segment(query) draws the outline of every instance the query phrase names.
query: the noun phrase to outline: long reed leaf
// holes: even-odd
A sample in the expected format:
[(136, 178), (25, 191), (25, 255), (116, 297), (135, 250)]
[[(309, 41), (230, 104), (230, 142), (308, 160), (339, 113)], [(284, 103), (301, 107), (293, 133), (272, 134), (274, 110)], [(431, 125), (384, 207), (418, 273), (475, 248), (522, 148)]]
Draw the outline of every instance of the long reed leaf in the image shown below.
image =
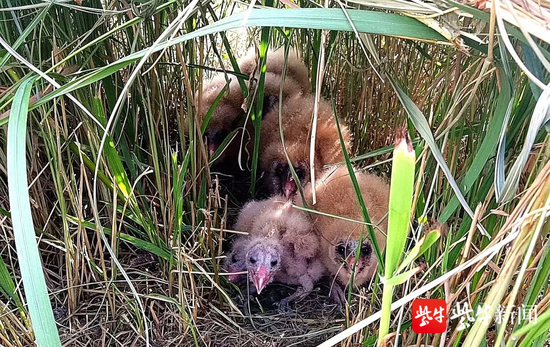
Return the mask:
[(39, 251), (34, 230), (28, 190), (26, 159), (26, 141), (28, 106), (31, 90), (37, 78), (33, 76), (24, 81), (16, 92), (11, 112), (8, 130), (8, 136), (7, 155), (9, 196), (15, 240), (23, 284), (37, 344), (41, 346), (61, 346), (48, 294)]
[[(253, 196), (255, 194), (256, 180), (258, 172), (259, 150), (260, 143), (261, 123), (263, 115), (264, 90), (267, 59), (267, 53), (269, 44), (271, 29), (266, 27), (262, 29), (261, 35), (260, 52), (259, 75), (257, 96), (256, 103), (256, 107), (251, 116), (255, 132), (254, 133), (254, 143), (252, 159), (251, 178), (251, 192)], [(272, 5), (272, 0), (268, 2)]]
[[(344, 13), (339, 9), (294, 9), (290, 10), (272, 9), (253, 9), (245, 23), (243, 23), (244, 13), (238, 13), (202, 28), (157, 45), (151, 52), (147, 49), (141, 50), (69, 83), (49, 94), (33, 105), (31, 109), (39, 106), (55, 98), (100, 80), (142, 58), (147, 53), (157, 52), (192, 39), (211, 34), (238, 28), (244, 25), (251, 27), (257, 26), (274, 27), (305, 28), (345, 31), (354, 31)], [(440, 41), (445, 40), (441, 35), (414, 19), (394, 14), (360, 10), (346, 10), (349, 16), (358, 32), (413, 38), (421, 40)]]
[[(122, 232), (117, 232), (117, 237), (141, 249), (151, 253), (167, 261), (174, 263), (175, 259), (174, 255), (168, 250), (158, 246), (152, 243), (127, 234)], [(90, 222), (84, 221), (72, 216), (68, 216), (69, 221), (75, 224), (80, 224), (86, 228), (91, 230), (95, 230), (96, 228), (95, 224)], [(101, 231), (108, 235), (112, 235), (112, 230), (108, 228), (103, 227)]]
[[(51, 5), (50, 3), (49, 5), (40, 11), (40, 12), (33, 20), (25, 29), (11, 47), (16, 50), (24, 43), (30, 33), (34, 31), (36, 27), (40, 24), (45, 16), (48, 12)], [(11, 56), (7, 51), (0, 60), (0, 67), (4, 66)]]
[[(503, 80), (502, 87), (497, 100), (497, 104), (493, 116), (487, 126), (487, 131), (477, 152), (474, 159), (464, 177), (460, 183), (461, 190), (463, 194), (467, 194), (473, 185), (478, 179), (488, 160), (493, 156), (498, 145), (499, 136), (499, 132), (503, 127), (507, 113), (513, 100), (512, 98), (511, 87), (506, 75), (501, 74)], [(439, 219), (441, 223), (445, 223), (453, 214), (461, 203), (457, 197), (454, 197), (447, 205), (441, 214)]]
[(525, 141), (522, 149), (518, 157), (514, 163), (508, 174), (508, 177), (505, 181), (504, 186), (501, 191), (495, 191), (497, 197), (497, 201), (502, 202), (509, 202), (515, 195), (519, 184), (520, 178), (528, 158), (530, 155), (531, 149), (541, 128), (548, 122), (550, 121), (550, 87), (541, 94), (532, 116)]
[(0, 256), (0, 290), (8, 299), (12, 300), (17, 305), (19, 309), (23, 310), (23, 305), (17, 293), (15, 284), (3, 260)]
[[(390, 76), (387, 77), (396, 92), (401, 102), (408, 114), (416, 129), (428, 145), (434, 157), (440, 166), (462, 206), (471, 218), (473, 218), (474, 214), (465, 199), (439, 149), (431, 132), (429, 125), (424, 116), (408, 95), (404, 92)], [(478, 223), (478, 227), (483, 235), (489, 237), (489, 235), (483, 226)]]
[[(415, 154), (410, 139), (406, 130), (402, 130), (402, 133), (397, 135), (395, 148), (393, 157), (388, 218), (388, 228), (387, 243), (385, 263), (385, 279), (382, 302), (382, 313), (379, 332), (378, 345), (381, 346), (384, 338), (387, 334), (389, 329), (393, 291), (394, 285), (388, 280), (393, 279), (395, 269), (398, 267), (399, 260), (403, 255), (407, 238), (414, 188), (415, 162)], [(401, 276), (402, 277), (393, 281), (398, 282), (405, 277)], [(406, 273), (404, 276), (410, 277), (411, 273)]]

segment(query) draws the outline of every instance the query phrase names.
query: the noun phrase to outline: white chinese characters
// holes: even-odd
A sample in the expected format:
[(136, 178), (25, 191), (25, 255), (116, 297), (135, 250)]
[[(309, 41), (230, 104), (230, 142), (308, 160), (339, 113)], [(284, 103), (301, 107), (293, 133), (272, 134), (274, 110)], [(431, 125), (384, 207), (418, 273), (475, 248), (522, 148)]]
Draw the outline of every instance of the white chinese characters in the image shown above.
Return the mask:
[(452, 311), (450, 318), (452, 320), (459, 318), (460, 320), (456, 330), (461, 331), (470, 327), (475, 321), (479, 321), (483, 325), (488, 326), (494, 318), (496, 324), (510, 323), (511, 324), (526, 322), (535, 324), (537, 321), (537, 307), (523, 305), (516, 307), (515, 305), (507, 306), (498, 305), (492, 312), (490, 306), (484, 303), (477, 306), (478, 307), (474, 310), (470, 307), (467, 302), (461, 304), (459, 303)]

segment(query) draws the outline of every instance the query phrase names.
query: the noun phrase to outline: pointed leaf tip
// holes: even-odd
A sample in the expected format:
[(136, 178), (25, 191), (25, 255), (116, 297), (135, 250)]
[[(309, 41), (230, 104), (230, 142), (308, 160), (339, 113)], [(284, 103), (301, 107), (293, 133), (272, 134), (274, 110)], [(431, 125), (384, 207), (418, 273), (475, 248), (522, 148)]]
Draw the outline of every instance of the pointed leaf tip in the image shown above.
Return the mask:
[(409, 134), (406, 128), (401, 128), (396, 131), (396, 136), (395, 145), (396, 149), (401, 148), (404, 152), (409, 153), (414, 153), (414, 149), (413, 148), (411, 139)]

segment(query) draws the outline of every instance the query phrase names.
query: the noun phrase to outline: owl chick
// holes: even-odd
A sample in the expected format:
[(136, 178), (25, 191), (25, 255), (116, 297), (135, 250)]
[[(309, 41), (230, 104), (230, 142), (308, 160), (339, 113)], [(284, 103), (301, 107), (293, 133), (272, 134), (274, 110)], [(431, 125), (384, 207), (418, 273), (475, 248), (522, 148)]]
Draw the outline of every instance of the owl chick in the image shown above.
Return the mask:
[[(354, 284), (362, 285), (372, 278), (377, 268), (377, 262), (367, 228), (364, 224), (326, 216), (313, 214), (314, 226), (320, 235), (321, 245), (320, 258), (330, 274), (334, 276), (342, 286), (347, 286), (354, 270)], [(314, 185), (307, 186), (305, 190), (305, 197), (309, 207), (321, 212), (362, 222), (363, 217), (347, 167), (344, 166), (334, 170), (328, 170), (322, 178)], [(371, 174), (355, 171), (356, 176), (361, 193), (375, 232), (378, 245), (382, 251), (386, 243), (387, 217), (389, 198), (389, 185), (381, 178)], [(334, 294), (337, 302), (342, 303), (344, 299), (342, 289), (337, 287)], [(316, 189), (316, 205), (311, 205), (312, 189)], [(360, 243), (361, 236), (364, 242)]]
[[(199, 120), (205, 121), (206, 116), (211, 107), (225, 87), (226, 89), (221, 99), (212, 113), (204, 134), (209, 155), (212, 156), (229, 134), (238, 129), (236, 134), (228, 145), (223, 153), (217, 159), (217, 163), (225, 163), (231, 160), (237, 162), (236, 158), (241, 148), (241, 138), (245, 139), (245, 145), (250, 145), (250, 139), (251, 123), (245, 129), (245, 113), (242, 107), (244, 102), (244, 98), (237, 77), (230, 75), (221, 74), (216, 76), (210, 81), (203, 86), (201, 102), (201, 107), (199, 111)], [(243, 138), (242, 132), (246, 133)]]
[[(297, 183), (294, 179), (285, 154), (285, 148), (300, 184), (304, 186), (310, 181), (310, 151), (312, 120), (315, 101), (314, 96), (306, 95), (287, 99), (281, 106), (282, 118), (281, 123), (284, 139), (284, 147), (280, 137), (279, 110), (278, 106), (269, 112), (262, 123), (261, 136), (260, 169), (265, 172), (267, 189), (272, 194), (283, 194), (287, 199), (293, 197), (297, 190)], [(327, 100), (320, 100), (318, 107), (318, 117), (316, 127), (314, 162), (316, 173), (320, 174), (326, 165), (344, 161), (344, 158), (332, 105)], [(350, 151), (350, 133), (346, 126), (340, 123), (340, 128), (346, 149)]]
[(292, 302), (303, 297), (312, 291), (315, 283), (322, 277), (326, 270), (317, 256), (319, 245), (319, 236), (312, 228), (312, 224), (307, 215), (303, 212), (291, 207), (284, 197), (275, 196), (267, 200), (249, 202), (242, 210), (234, 227), (237, 230), (248, 231), (249, 235), (242, 237), (246, 245), (244, 251), (245, 267), (258, 293), (273, 281), (293, 285), (299, 285), (299, 289), (293, 294), (280, 302), (280, 307), (285, 307)]
[[(309, 80), (309, 71), (305, 64), (299, 58), (296, 51), (292, 50), (288, 53), (285, 78), (283, 83), (282, 76), (285, 62), (284, 49), (277, 49), (279, 50), (267, 52), (267, 57), (264, 88), (264, 115), (268, 112), (278, 103), (281, 87), (282, 86), (283, 99), (294, 96), (311, 94), (311, 84)], [(239, 63), (241, 72), (250, 76), (252, 81), (257, 82), (259, 77), (258, 60), (255, 51), (250, 51)]]

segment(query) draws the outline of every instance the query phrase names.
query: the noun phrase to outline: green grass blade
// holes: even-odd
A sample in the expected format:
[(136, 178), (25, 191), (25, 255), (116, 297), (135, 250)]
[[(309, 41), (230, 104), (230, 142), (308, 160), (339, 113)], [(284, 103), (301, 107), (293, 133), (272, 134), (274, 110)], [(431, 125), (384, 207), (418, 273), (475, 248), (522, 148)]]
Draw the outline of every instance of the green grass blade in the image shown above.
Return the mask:
[(522, 329), (519, 329), (513, 333), (514, 338), (518, 338), (523, 335), (528, 334), (527, 335), (520, 346), (531, 346), (534, 339), (543, 333), (547, 333), (550, 328), (550, 309), (538, 317), (537, 318), (537, 324), (529, 324), (525, 325)]
[(351, 163), (349, 155), (347, 152), (342, 134), (341, 129), (338, 118), (336, 114), (336, 106), (333, 99), (332, 105), (335, 116), (334, 118), (336, 123), (339, 136), (339, 139), (342, 150), (347, 168), (356, 194), (357, 201), (361, 209), (364, 221), (369, 224), (367, 224), (367, 228), (371, 242), (374, 247), (376, 257), (381, 268), (384, 269), (384, 264), (381, 251), (377, 241), (376, 235), (369, 215), (358, 183), (355, 174), (353, 167)]
[(204, 134), (205, 131), (213, 114), (217, 107), (219, 103), (223, 98), (228, 88), (228, 85), (225, 85), (220, 92), (208, 110), (201, 125), (201, 134)]
[(17, 294), (15, 284), (1, 256), (0, 259), (0, 290), (6, 297), (14, 302), (21, 311), (23, 308), (22, 302)]
[(384, 285), (393, 286), (399, 285), (404, 283), (417, 273), (419, 272), (421, 268), (420, 267), (416, 267), (399, 274), (397, 274), (385, 282)]
[(261, 128), (261, 123), (263, 115), (264, 89), (268, 46), (269, 48), (270, 28), (263, 28), (261, 33), (260, 56), (258, 89), (256, 101), (256, 108), (251, 116), (255, 132), (254, 135), (254, 143), (252, 160), (251, 181), (251, 192), (254, 197), (258, 170), (259, 152)]
[[(369, 234), (371, 243), (374, 247), (374, 252), (378, 262), (379, 266), (383, 271), (384, 268), (384, 263), (382, 260), (382, 254), (379, 245), (378, 246), (376, 235), (374, 231), (368, 211), (364, 202), (363, 196), (357, 181), (353, 167), (351, 163), (349, 155), (347, 152), (337, 114), (336, 109), (336, 105), (332, 97), (332, 105), (335, 121), (339, 136), (339, 140), (342, 151), (351, 181), (353, 185), (357, 201), (361, 210), (362, 215), (367, 227), (367, 230)], [(351, 296), (355, 275), (357, 259), (359, 259), (359, 254), (360, 250), (358, 246), (356, 253), (354, 265), (352, 269), (347, 298), (348, 304), (351, 304)], [(363, 244), (364, 235), (362, 233), (359, 239), (359, 244)]]
[[(545, 81), (546, 79), (544, 75), (544, 68), (542, 62), (539, 60), (531, 46), (523, 42), (521, 46), (523, 56), (525, 60), (525, 65), (533, 74), (537, 78), (541, 81)], [(534, 84), (530, 79), (529, 82), (534, 97), (538, 100), (540, 97), (542, 92), (540, 88)]]
[[(303, 8), (301, 9), (256, 9), (252, 10), (248, 19), (245, 23), (246, 26), (261, 26), (295, 28), (318, 29), (332, 30), (353, 32), (354, 30), (342, 9), (332, 8)], [(358, 10), (345, 10), (358, 32), (412, 38), (432, 41), (437, 40), (446, 41), (440, 34), (414, 19), (399, 15), (374, 11)], [(233, 22), (236, 20), (238, 24), (242, 24), (243, 13), (239, 13), (221, 21)]]
[[(351, 163), (383, 155), (389, 153), (391, 153), (394, 149), (394, 144), (380, 148), (377, 149), (364, 154), (358, 155), (350, 159)], [(413, 147), (419, 144), (421, 140), (420, 138), (416, 138), (412, 140)], [(344, 162), (339, 162), (341, 163), (337, 163), (337, 165), (342, 165), (346, 163)]]
[(507, 178), (501, 191), (495, 191), (497, 197), (497, 201), (502, 202), (508, 202), (515, 196), (524, 167), (531, 153), (531, 149), (541, 128), (550, 120), (550, 89), (546, 89), (541, 95), (537, 103), (530, 122), (526, 138), (522, 149), (518, 157), (510, 170)]
[[(74, 141), (69, 144), (69, 149), (81, 158), (85, 166), (92, 172), (95, 170), (95, 163), (91, 160), (88, 157)], [(108, 189), (113, 189), (113, 185), (110, 179), (102, 171), (98, 171), (98, 177), (102, 182)], [(123, 192), (119, 191), (119, 196), (123, 197), (122, 193)]]
[[(501, 74), (503, 78), (502, 88), (498, 97), (497, 104), (494, 114), (487, 126), (487, 132), (471, 165), (460, 184), (463, 193), (467, 194), (473, 185), (478, 179), (488, 160), (493, 156), (498, 144), (499, 132), (503, 125), (508, 107), (512, 99), (511, 88), (505, 75)], [(447, 205), (441, 214), (439, 219), (441, 223), (445, 223), (452, 215), (460, 204), (458, 197), (454, 197)]]
[[(108, 166), (111, 171), (120, 190), (126, 199), (130, 199), (132, 192), (131, 185), (121, 160), (115, 148), (114, 140), (109, 136), (107, 136), (107, 140), (105, 148), (105, 156), (109, 165)], [(94, 113), (102, 124), (106, 124), (106, 117), (104, 113), (102, 101), (97, 97), (92, 101)]]
[[(117, 236), (122, 240), (127, 242), (143, 250), (151, 253), (163, 259), (172, 263), (175, 263), (175, 258), (173, 254), (168, 250), (158, 246), (152, 243), (127, 234), (121, 232), (117, 232)], [(90, 230), (96, 230), (96, 224), (86, 221), (82, 220), (78, 220), (78, 218), (73, 216), (68, 216), (69, 221), (75, 224), (80, 224), (86, 228)], [(112, 230), (104, 227), (101, 228), (103, 232), (108, 235), (112, 235)]]
[[(429, 146), (434, 157), (440, 166), (457, 197), (462, 206), (473, 220), (474, 214), (465, 199), (448, 166), (445, 161), (441, 152), (436, 143), (426, 118), (410, 98), (397, 84), (389, 74), (388, 76), (388, 80), (396, 92), (400, 100), (416, 129)], [(484, 236), (490, 237), (489, 235), (483, 226), (478, 223), (478, 227)]]
[[(327, 9), (313, 8), (311, 9), (253, 9), (245, 24), (249, 27), (259, 26), (321, 29), (345, 31), (354, 31), (342, 9)], [(178, 37), (156, 46), (152, 52), (147, 49), (141, 50), (69, 83), (47, 95), (31, 107), (31, 110), (55, 98), (100, 80), (142, 58), (145, 54), (162, 51), (168, 47), (179, 44), (192, 39), (207, 35), (242, 27), (245, 13), (241, 12), (199, 29)], [(358, 32), (413, 38), (423, 40), (445, 40), (441, 35), (414, 19), (395, 14), (361, 10), (347, 10), (348, 14)]]
[(422, 255), (439, 239), (440, 235), (440, 230), (431, 230), (426, 236), (422, 237), (411, 251), (407, 255), (400, 265), (397, 271), (398, 273), (405, 269), (410, 263)]
[(28, 190), (26, 160), (26, 141), (28, 106), (31, 90), (37, 77), (31, 77), (23, 82), (15, 94), (10, 117), (8, 131), (7, 156), (9, 195), (15, 241), (24, 288), (36, 341), (39, 346), (61, 346), (59, 337), (49, 298), (34, 229)]
[[(16, 50), (22, 45), (22, 44), (26, 42), (28, 35), (35, 30), (36, 26), (40, 24), (49, 10), (51, 5), (51, 4), (42, 9), (40, 12), (33, 20), (25, 29), (11, 47)], [(4, 66), (11, 56), (7, 51), (4, 55), (0, 60), (0, 67)]]
[(217, 160), (226, 149), (230, 142), (234, 140), (237, 135), (239, 130), (237, 129), (227, 135), (212, 155), (210, 159), (209, 163), (212, 164)]
[(494, 180), (496, 196), (500, 196), (504, 186), (505, 182), (505, 166), (506, 136), (509, 120), (511, 114), (513, 103), (511, 99), (506, 110), (499, 137), (497, 153), (495, 161), (495, 176)]
[[(390, 280), (394, 276), (394, 272), (404, 251), (409, 227), (411, 206), (414, 192), (415, 158), (415, 154), (410, 139), (406, 130), (402, 130), (402, 133), (397, 135), (395, 148), (393, 156), (388, 217), (388, 229), (385, 264), (385, 279)], [(378, 345), (381, 346), (384, 337), (388, 334), (390, 321), (393, 290), (394, 286), (390, 283), (384, 283), (382, 303), (382, 312), (379, 332)], [(406, 276), (411, 274), (406, 273)]]
[(388, 231), (386, 253), (386, 267), (385, 276), (388, 280), (392, 276), (403, 253), (407, 237), (407, 233), (410, 220), (410, 212), (412, 201), (414, 186), (415, 158), (415, 154), (411, 144), (403, 138), (396, 144), (393, 158), (388, 218)]
[(542, 257), (538, 264), (537, 269), (533, 277), (535, 279), (534, 283), (530, 286), (525, 299), (524, 304), (527, 305), (533, 305), (536, 301), (539, 296), (544, 294), (544, 292), (549, 285), (548, 280), (550, 273), (550, 243), (546, 243), (546, 248)]

